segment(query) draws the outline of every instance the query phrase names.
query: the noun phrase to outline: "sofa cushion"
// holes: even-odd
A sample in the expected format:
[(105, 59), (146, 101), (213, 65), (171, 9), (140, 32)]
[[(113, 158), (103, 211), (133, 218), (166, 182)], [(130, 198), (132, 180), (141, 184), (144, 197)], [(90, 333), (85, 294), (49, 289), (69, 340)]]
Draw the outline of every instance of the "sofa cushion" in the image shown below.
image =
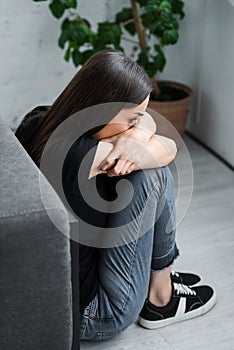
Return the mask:
[[(0, 118), (0, 191), (1, 195), (0, 206), (0, 335), (0, 349), (9, 350), (39, 350), (45, 349), (70, 350), (72, 342), (72, 300), (70, 243), (65, 234), (69, 234), (69, 221), (67, 212), (57, 194), (42, 174), (40, 174), (47, 196), (47, 210), (45, 210), (41, 197), (39, 182), (39, 170), (17, 139), (12, 131)], [(48, 210), (53, 214), (53, 223), (48, 215)]]

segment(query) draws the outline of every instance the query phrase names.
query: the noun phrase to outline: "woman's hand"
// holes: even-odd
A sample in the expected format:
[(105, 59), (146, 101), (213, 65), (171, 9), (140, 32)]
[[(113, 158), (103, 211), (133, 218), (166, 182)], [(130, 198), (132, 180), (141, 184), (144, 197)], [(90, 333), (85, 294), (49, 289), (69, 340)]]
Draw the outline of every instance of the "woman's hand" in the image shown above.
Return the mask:
[(156, 129), (156, 125), (154, 121), (152, 122), (153, 118), (148, 114), (147, 119), (123, 132), (107, 138), (103, 138), (102, 141), (113, 145), (114, 147), (101, 163), (98, 168), (100, 172), (104, 172), (109, 176), (115, 176), (128, 174), (135, 170), (162, 167), (168, 165), (175, 158), (177, 151), (176, 144), (172, 139), (159, 135), (153, 134)]
[[(140, 164), (141, 160), (144, 156), (151, 137), (152, 133), (146, 126), (144, 129), (138, 125), (130, 128), (124, 132), (107, 138), (102, 139), (102, 141), (111, 143), (115, 146), (98, 168), (102, 171), (106, 171), (108, 176), (115, 176), (128, 174), (134, 170), (140, 169), (137, 164)], [(152, 123), (148, 125), (150, 125), (152, 129)]]
[(121, 133), (101, 140), (112, 143), (114, 147), (112, 151), (105, 160), (98, 168), (102, 171), (106, 171), (108, 176), (116, 176), (121, 175), (128, 174), (133, 171), (141, 168), (138, 165), (143, 157), (145, 156), (146, 147), (148, 144), (152, 135), (156, 133), (156, 124), (154, 120), (150, 114), (145, 112), (138, 121), (136, 125)]

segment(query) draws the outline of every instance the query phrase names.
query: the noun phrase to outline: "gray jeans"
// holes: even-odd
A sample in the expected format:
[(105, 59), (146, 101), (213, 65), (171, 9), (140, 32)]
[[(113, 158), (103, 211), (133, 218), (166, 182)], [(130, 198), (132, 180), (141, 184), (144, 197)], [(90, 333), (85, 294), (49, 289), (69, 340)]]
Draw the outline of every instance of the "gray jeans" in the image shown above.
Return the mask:
[[(137, 319), (143, 305), (148, 292), (151, 271), (161, 271), (172, 265), (179, 252), (175, 240), (175, 217), (174, 186), (173, 178), (168, 166), (160, 168), (155, 168), (135, 171), (123, 177), (131, 181), (134, 189), (134, 196), (128, 206), (122, 211), (108, 214), (108, 227), (118, 227), (121, 222), (125, 224), (135, 218), (135, 225), (131, 228), (135, 236), (129, 243), (116, 247), (100, 249), (99, 274), (99, 286), (97, 295), (86, 308), (81, 321), (80, 340), (98, 340), (110, 338), (121, 333)], [(107, 187), (109, 181), (116, 184), (121, 177), (108, 178), (105, 174)]]

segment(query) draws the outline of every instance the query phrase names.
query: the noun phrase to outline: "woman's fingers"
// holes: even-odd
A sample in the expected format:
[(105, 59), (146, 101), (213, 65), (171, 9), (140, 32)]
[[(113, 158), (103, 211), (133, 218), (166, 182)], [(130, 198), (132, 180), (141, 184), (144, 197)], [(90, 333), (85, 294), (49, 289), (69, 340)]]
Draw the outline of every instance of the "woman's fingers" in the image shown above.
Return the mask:
[(127, 169), (129, 168), (130, 164), (132, 164), (131, 162), (125, 159), (118, 159), (118, 160), (115, 166), (111, 170), (107, 171), (107, 175), (110, 176), (117, 176), (126, 174)]
[(114, 147), (111, 152), (107, 155), (106, 159), (100, 164), (99, 169), (104, 171), (107, 170), (113, 166), (119, 158), (120, 157), (120, 153), (118, 149), (115, 147)]
[(101, 164), (99, 167), (100, 170), (102, 171), (106, 171), (112, 168), (115, 164), (117, 160), (116, 159), (112, 159), (112, 160), (105, 161), (105, 163)]
[(129, 174), (130, 173), (135, 170), (135, 163), (131, 163), (126, 172)]
[(116, 176), (120, 175), (120, 172), (122, 168), (126, 161), (125, 159), (118, 159), (117, 163), (116, 164), (113, 168), (114, 169), (109, 170), (107, 173), (108, 176)]
[(126, 174), (129, 167), (132, 163), (131, 161), (126, 160), (125, 163), (124, 161), (121, 169), (119, 173), (121, 175), (122, 175)]

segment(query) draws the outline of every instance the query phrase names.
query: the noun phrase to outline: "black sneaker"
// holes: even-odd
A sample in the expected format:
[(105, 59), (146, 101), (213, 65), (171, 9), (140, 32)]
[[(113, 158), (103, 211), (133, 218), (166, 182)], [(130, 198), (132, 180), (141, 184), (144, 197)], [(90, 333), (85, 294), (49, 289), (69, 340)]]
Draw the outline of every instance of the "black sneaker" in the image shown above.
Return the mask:
[(199, 284), (197, 283), (201, 282), (201, 277), (197, 275), (192, 273), (178, 272), (171, 271), (171, 281), (175, 283), (182, 284), (189, 286), (193, 286)]
[(172, 283), (173, 288), (171, 300), (167, 305), (162, 307), (158, 307), (153, 304), (148, 300), (146, 300), (144, 305), (139, 316), (138, 323), (143, 327), (149, 329), (154, 329), (169, 325), (174, 323), (199, 316), (203, 315), (207, 312), (214, 306), (216, 299), (215, 291), (211, 287), (206, 285), (202, 286), (193, 287), (189, 288), (190, 287), (180, 284)]

